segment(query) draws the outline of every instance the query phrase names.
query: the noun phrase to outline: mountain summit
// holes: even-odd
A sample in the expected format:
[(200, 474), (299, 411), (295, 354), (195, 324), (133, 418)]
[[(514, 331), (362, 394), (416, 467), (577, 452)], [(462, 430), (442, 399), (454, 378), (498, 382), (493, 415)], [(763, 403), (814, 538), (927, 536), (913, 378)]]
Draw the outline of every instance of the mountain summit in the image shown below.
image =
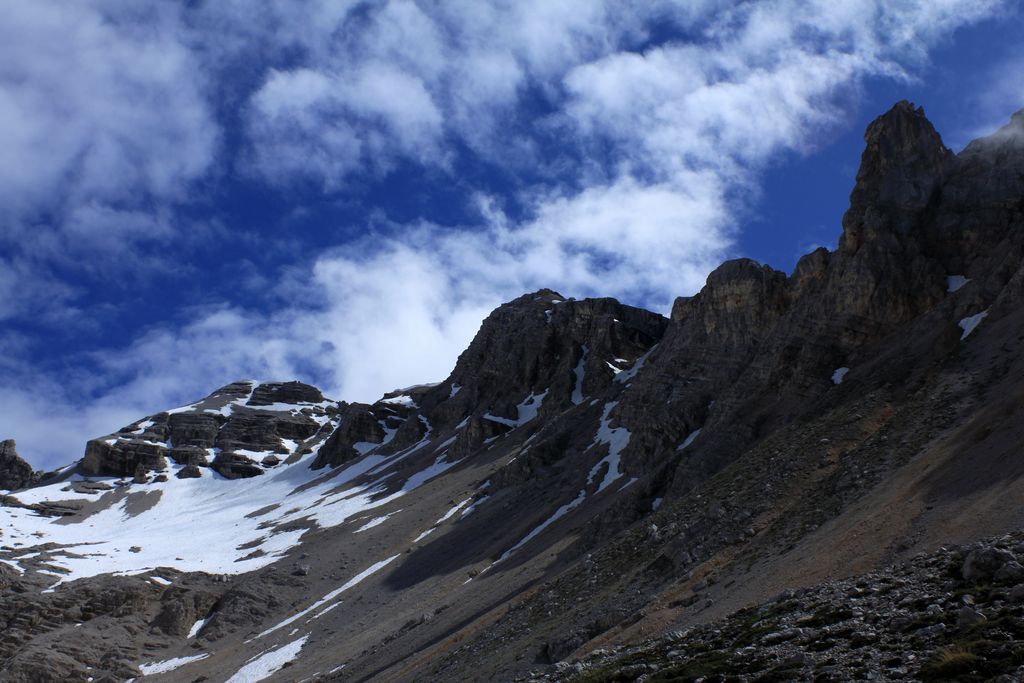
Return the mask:
[(1019, 676), (1024, 635), (1024, 505), (1024, 419), (1024, 116), (1016, 113), (1008, 126), (953, 155), (920, 109), (902, 101), (872, 123), (837, 250), (816, 249), (787, 274), (744, 258), (721, 264), (695, 296), (676, 299), (670, 318), (605, 299), (572, 300), (548, 289), (524, 295), (492, 311), (445, 381), (389, 393), (373, 404), (338, 402), (302, 382), (234, 381), (195, 403), (157, 413), (87, 443), (83, 459), (53, 473), (34, 474), (7, 441), (0, 450), (0, 620), (0, 680), (9, 681), (479, 680), (526, 678), (601, 680), (821, 679), (941, 677), (958, 651), (963, 675)]

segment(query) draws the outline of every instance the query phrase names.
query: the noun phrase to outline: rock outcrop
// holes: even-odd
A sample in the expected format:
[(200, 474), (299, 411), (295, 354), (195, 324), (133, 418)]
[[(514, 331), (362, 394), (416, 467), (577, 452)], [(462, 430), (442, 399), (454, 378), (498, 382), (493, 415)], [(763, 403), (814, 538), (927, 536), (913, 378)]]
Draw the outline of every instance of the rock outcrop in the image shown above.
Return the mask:
[(0, 490), (15, 490), (29, 487), (36, 483), (40, 478), (30, 465), (19, 456), (16, 450), (16, 444), (14, 440), (0, 441)]
[(144, 482), (150, 472), (166, 471), (168, 460), (187, 467), (177, 476), (192, 477), (201, 475), (201, 468), (209, 468), (228, 478), (257, 476), (265, 471), (264, 462), (269, 454), (287, 457), (326, 439), (331, 429), (331, 418), (338, 410), (332, 402), (326, 401), (317, 388), (299, 382), (261, 383), (243, 381), (227, 385), (194, 404), (148, 417), (124, 428), (118, 432), (89, 442), (79, 468), (83, 474), (131, 477)]

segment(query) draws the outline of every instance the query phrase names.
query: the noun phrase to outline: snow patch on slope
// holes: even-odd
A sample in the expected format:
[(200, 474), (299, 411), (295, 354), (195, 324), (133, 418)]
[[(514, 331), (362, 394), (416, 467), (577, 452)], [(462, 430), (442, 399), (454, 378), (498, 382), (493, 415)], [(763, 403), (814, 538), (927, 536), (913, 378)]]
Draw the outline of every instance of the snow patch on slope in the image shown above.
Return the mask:
[(632, 379), (642, 368), (651, 354), (657, 346), (657, 345), (651, 347), (648, 351), (635, 361), (633, 365), (628, 370), (624, 370), (616, 374), (613, 381), (624, 383)]
[(618, 401), (606, 403), (597, 434), (593, 445), (607, 444), (609, 448), (608, 454), (593, 467), (588, 476), (588, 483), (593, 483), (602, 466), (607, 464), (607, 470), (596, 492), (600, 493), (616, 479), (622, 476), (620, 469), (621, 452), (628, 445), (631, 435), (629, 430), (625, 428), (611, 428), (609, 417), (611, 410), (617, 405)]
[(960, 320), (958, 324), (963, 331), (961, 338), (961, 341), (965, 340), (977, 327), (988, 314), (988, 309), (972, 316), (966, 317)]
[(357, 585), (365, 579), (386, 566), (400, 555), (396, 555), (376, 563), (352, 578), (340, 587), (328, 593), (309, 607), (282, 621), (257, 635), (256, 639), (261, 638), (302, 618), (307, 615), (319, 611), (327, 611), (320, 608), (331, 602), (341, 594)]
[(383, 399), (379, 402), (386, 404), (396, 405), (413, 408), (417, 408), (418, 406), (411, 396), (407, 395), (399, 395), (394, 397)]
[(195, 622), (191, 628), (187, 636), (187, 639), (192, 639), (196, 637), (200, 631), (206, 624), (209, 621), (210, 617), (205, 617), (207, 618), (200, 619)]
[(678, 451), (684, 450), (694, 442), (701, 432), (701, 429), (698, 428), (689, 434), (687, 436), (681, 444), (677, 448)]
[(971, 280), (962, 275), (953, 275), (947, 277), (947, 292), (952, 293), (957, 291)]
[(578, 405), (582, 403), (584, 399), (582, 388), (584, 379), (585, 368), (585, 364), (589, 350), (587, 345), (582, 345), (582, 350), (580, 359), (577, 365), (574, 369), (575, 383), (571, 398), (573, 404)]
[(523, 425), (535, 418), (547, 395), (550, 390), (545, 390), (544, 392), (536, 395), (532, 393), (522, 402), (517, 405), (517, 419), (506, 418), (492, 415), (488, 412), (483, 415), (483, 418), (501, 424), (514, 428)]
[(267, 652), (244, 666), (224, 683), (256, 683), (271, 676), (297, 657), (308, 639), (307, 635), (274, 650)]
[(532, 530), (517, 543), (502, 554), (502, 555), (494, 564), (500, 563), (551, 525), (584, 502), (586, 495), (585, 491), (581, 489), (576, 498), (557, 509), (552, 515), (539, 525)]
[[(441, 458), (410, 476), (396, 491), (384, 496), (394, 472), (386, 471), (427, 444), (429, 435), (405, 451), (390, 456), (370, 454), (344, 468), (324, 475), (308, 469), (317, 454), (316, 448), (289, 465), (282, 464), (255, 478), (229, 480), (205, 468), (201, 477), (180, 479), (175, 475), (184, 467), (171, 463), (165, 471), (166, 481), (118, 486), (90, 502), (100, 508), (72, 525), (25, 508), (0, 507), (0, 545), (17, 548), (2, 555), (26, 552), (47, 543), (56, 544), (40, 552), (60, 583), (105, 573), (124, 575), (149, 572), (160, 566), (219, 574), (237, 574), (255, 570), (277, 561), (299, 543), (306, 530), (303, 525), (328, 528), (393, 501), (457, 464)], [(68, 481), (19, 492), (17, 497), (25, 505), (83, 497), (64, 490)], [(139, 512), (128, 505), (142, 494), (157, 501)], [(24, 569), (15, 559), (2, 558), (23, 573)], [(354, 480), (362, 476), (377, 478), (357, 485)], [(71, 481), (98, 480), (75, 475)]]
[(166, 673), (177, 669), (192, 662), (206, 659), (210, 655), (206, 653), (196, 655), (179, 657), (167, 660), (140, 665), (139, 668), (143, 676)]

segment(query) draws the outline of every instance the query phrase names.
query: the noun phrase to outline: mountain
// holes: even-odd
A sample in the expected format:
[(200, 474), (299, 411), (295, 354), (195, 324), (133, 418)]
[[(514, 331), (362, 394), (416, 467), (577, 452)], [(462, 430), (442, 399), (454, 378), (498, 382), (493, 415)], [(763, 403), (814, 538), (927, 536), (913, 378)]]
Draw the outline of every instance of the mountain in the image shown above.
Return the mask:
[[(303, 383), (235, 382), (190, 405), (152, 415), (87, 444), (83, 458), (54, 473), (33, 473), (7, 441), (0, 450), (0, 531), (0, 681), (504, 680), (531, 676), (562, 680), (687, 680), (739, 672), (750, 680), (930, 677), (947, 657), (971, 680), (1019, 675), (1024, 661), (1024, 546), (1016, 533), (1024, 527), (1024, 353), (1024, 111), (1000, 130), (953, 155), (920, 109), (902, 101), (872, 123), (837, 250), (818, 249), (802, 258), (790, 276), (744, 258), (720, 265), (697, 295), (677, 299), (668, 318), (607, 299), (572, 300), (548, 289), (525, 295), (491, 312), (445, 382), (394, 391), (372, 405), (334, 401)], [(890, 643), (888, 654), (856, 655), (869, 642)]]

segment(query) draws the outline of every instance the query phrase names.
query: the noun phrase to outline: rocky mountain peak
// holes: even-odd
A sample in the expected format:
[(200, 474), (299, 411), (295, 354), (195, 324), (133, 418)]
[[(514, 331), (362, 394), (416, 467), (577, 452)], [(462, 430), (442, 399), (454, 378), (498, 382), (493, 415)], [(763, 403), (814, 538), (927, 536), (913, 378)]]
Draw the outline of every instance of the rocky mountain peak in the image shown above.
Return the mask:
[[(866, 145), (858, 175), (858, 181), (880, 178), (891, 172), (905, 173), (912, 170), (940, 172), (952, 156), (951, 152), (944, 144), (939, 134), (926, 116), (923, 107), (916, 107), (905, 99), (893, 106), (889, 111), (875, 119), (867, 128), (864, 137)], [(888, 198), (883, 195), (879, 199), (884, 201)], [(899, 188), (885, 188), (895, 190)]]
[(843, 219), (843, 232), (839, 243), (841, 253), (854, 253), (867, 241), (877, 242), (880, 235), (887, 232), (903, 236), (914, 228), (918, 214), (931, 200), (949, 168), (954, 157), (920, 107), (906, 101), (901, 101), (869, 125), (864, 136), (866, 145), (851, 196), (851, 205)]
[(34, 485), (39, 478), (30, 465), (20, 457), (16, 450), (16, 442), (12, 439), (0, 441), (0, 490), (15, 490), (24, 488)]
[[(460, 386), (463, 402), (498, 411), (494, 414), (513, 417), (514, 407), (530, 394), (545, 394), (545, 405), (571, 406), (574, 391), (579, 389), (586, 395), (590, 382), (607, 381), (646, 352), (663, 334), (667, 321), (661, 315), (622, 304), (612, 299), (567, 299), (549, 289), (518, 298), (501, 306), (485, 319), (477, 335), (462, 355), (445, 386)], [(586, 386), (576, 387), (579, 377)]]
[(450, 453), (461, 456), (478, 449), (481, 444), (536, 419), (538, 423), (607, 390), (620, 373), (630, 368), (662, 337), (668, 321), (658, 314), (621, 304), (610, 298), (574, 300), (547, 288), (518, 297), (498, 307), (486, 318), (468, 348), (461, 354), (451, 375), (444, 382), (391, 392), (374, 404), (342, 404), (339, 427), (320, 450), (313, 467), (335, 467), (367, 453), (398, 453), (416, 445), (429, 436), (451, 438)]

